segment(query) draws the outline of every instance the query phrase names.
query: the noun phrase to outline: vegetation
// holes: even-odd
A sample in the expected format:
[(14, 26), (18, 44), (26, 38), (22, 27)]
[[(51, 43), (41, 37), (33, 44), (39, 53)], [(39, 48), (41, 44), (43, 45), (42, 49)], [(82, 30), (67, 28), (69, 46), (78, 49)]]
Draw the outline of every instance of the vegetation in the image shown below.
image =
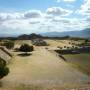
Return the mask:
[(86, 44), (88, 41), (88, 39), (86, 39), (85, 42)]
[(66, 46), (63, 47), (66, 48)]
[(62, 49), (64, 49), (62, 47), (58, 46), (57, 47), (57, 48)]
[(6, 41), (8, 42), (4, 42), (3, 45), (4, 46), (8, 49), (12, 49), (14, 46), (14, 42), (12, 41)]
[[(72, 84), (72, 85), (67, 84), (63, 85), (55, 85), (57, 84), (51, 85), (47, 85), (33, 84), (28, 85), (22, 84), (21, 84), (17, 86), (12, 88), (11, 87), (4, 89), (6, 90), (90, 90), (90, 86), (88, 85), (82, 85), (84, 86), (80, 85), (76, 84), (77, 85)], [(72, 88), (73, 88), (74, 89), (72, 89)]]
[(68, 60), (66, 61), (75, 67), (79, 70), (86, 74), (90, 76), (90, 54), (77, 54), (71, 55), (73, 54), (67, 54), (69, 55), (64, 55), (64, 57)]
[(6, 67), (6, 62), (0, 59), (0, 79), (7, 75), (8, 75), (9, 71), (9, 68)]
[(27, 55), (28, 52), (32, 52), (34, 50), (33, 46), (31, 46), (27, 44), (23, 44), (23, 46), (22, 44), (19, 50), (22, 52), (25, 52)]

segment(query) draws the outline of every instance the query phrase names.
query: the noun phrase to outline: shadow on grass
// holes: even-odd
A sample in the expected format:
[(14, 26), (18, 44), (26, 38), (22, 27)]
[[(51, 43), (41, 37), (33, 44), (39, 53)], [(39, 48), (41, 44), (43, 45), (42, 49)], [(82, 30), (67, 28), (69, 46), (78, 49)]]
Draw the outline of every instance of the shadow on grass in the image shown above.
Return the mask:
[(21, 53), (17, 55), (23, 57), (29, 56), (33, 55), (30, 53)]
[(2, 87), (2, 82), (0, 80), (0, 87)]
[(77, 64), (73, 63), (75, 64), (71, 63), (68, 62), (68, 64), (80, 71), (88, 76), (90, 76), (90, 70), (87, 69), (89, 68), (87, 68), (82, 65), (78, 63)]

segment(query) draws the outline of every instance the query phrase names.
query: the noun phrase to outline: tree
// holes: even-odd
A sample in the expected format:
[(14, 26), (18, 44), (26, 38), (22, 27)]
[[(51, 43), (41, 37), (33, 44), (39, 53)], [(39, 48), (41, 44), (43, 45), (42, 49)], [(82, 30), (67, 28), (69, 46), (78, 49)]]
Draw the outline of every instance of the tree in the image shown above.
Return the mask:
[(87, 38), (85, 41), (85, 44), (87, 44), (88, 40)]
[(12, 49), (14, 46), (14, 42), (12, 41), (6, 41), (8, 42), (4, 42), (3, 45), (4, 46), (8, 49)]
[(0, 59), (0, 78), (1, 80), (4, 76), (8, 75), (9, 71), (9, 69), (10, 68), (6, 67), (6, 62), (5, 61)]
[(28, 52), (32, 52), (34, 50), (33, 46), (31, 46), (27, 44), (23, 44), (23, 46), (22, 44), (19, 50), (22, 52), (25, 52), (27, 55)]

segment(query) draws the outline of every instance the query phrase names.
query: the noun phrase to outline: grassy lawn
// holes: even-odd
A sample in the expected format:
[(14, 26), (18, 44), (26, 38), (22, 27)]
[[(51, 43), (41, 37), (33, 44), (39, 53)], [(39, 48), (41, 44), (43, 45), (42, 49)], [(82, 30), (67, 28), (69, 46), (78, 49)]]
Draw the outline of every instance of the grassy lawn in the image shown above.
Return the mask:
[(70, 55), (64, 55), (64, 56), (67, 60), (69, 64), (70, 62), (70, 64), (78, 69), (84, 73), (90, 76), (90, 54), (77, 54), (73, 55), (69, 54)]

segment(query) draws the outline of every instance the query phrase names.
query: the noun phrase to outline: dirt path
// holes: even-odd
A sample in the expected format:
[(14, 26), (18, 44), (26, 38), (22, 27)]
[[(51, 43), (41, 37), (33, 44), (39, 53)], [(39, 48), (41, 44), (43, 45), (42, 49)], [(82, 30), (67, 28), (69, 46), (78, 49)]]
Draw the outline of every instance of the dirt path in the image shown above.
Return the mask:
[(67, 83), (80, 83), (84, 82), (82, 83), (88, 82), (90, 81), (90, 77), (87, 76), (83, 74), (75, 69), (71, 67), (65, 62), (56, 55), (56, 54), (49, 51), (44, 48), (46, 47), (37, 47), (34, 52), (33, 52), (31, 56), (24, 57), (22, 56), (23, 57), (16, 55), (19, 53), (15, 52), (14, 55), (15, 55), (12, 61), (9, 66), (10, 70), (10, 72), (8, 76), (3, 79), (2, 80), (4, 86), (11, 86), (15, 85), (14, 86), (19, 84), (23, 84), (38, 83), (58, 83), (62, 84)]

